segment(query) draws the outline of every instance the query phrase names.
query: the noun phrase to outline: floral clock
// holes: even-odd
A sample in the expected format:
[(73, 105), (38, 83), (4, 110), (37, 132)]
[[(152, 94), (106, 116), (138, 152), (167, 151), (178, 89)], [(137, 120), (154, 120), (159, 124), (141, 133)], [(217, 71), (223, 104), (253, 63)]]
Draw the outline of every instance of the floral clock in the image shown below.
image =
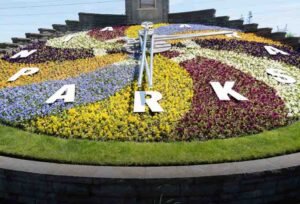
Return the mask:
[[(149, 142), (206, 140), (245, 136), (287, 125), (300, 119), (300, 54), (282, 43), (233, 29), (235, 35), (225, 35), (201, 37), (185, 40), (174, 40), (169, 42), (172, 46), (171, 50), (154, 55), (153, 89), (164, 97), (158, 102), (164, 111), (160, 113), (154, 113), (148, 108), (145, 113), (134, 113), (134, 93), (140, 89), (137, 84), (138, 68), (138, 56), (127, 52), (124, 48), (128, 38), (137, 38), (142, 26), (121, 26), (96, 29), (84, 32), (80, 32), (49, 40), (45, 43), (34, 43), (0, 59), (0, 121), (4, 124), (21, 128), (33, 132), (68, 138), (84, 138), (103, 141), (111, 140)], [(189, 33), (202, 33), (232, 30), (227, 28), (194, 24), (155, 24), (154, 28), (157, 35), (165, 35)], [(52, 100), (57, 95), (64, 96), (64, 99)], [(145, 82), (143, 89), (150, 90)]]

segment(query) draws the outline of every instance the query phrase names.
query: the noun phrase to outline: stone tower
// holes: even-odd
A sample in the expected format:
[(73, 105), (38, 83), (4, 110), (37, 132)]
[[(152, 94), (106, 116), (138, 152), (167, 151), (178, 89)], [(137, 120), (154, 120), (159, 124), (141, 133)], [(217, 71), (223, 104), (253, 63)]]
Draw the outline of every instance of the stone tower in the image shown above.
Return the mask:
[(130, 24), (140, 24), (145, 21), (150, 21), (154, 23), (167, 22), (168, 22), (169, 6), (169, 0), (126, 0), (126, 9), (127, 23)]

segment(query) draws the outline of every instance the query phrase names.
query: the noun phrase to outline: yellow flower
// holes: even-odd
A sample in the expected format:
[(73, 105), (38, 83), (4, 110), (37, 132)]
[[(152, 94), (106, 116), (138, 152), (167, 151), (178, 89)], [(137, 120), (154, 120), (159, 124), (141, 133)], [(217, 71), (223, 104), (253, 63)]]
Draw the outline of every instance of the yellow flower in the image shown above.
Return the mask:
[[(224, 35), (210, 36), (194, 38), (195, 39), (221, 39), (230, 40), (234, 39), (237, 40), (241, 40), (251, 42), (256, 42), (263, 43), (280, 46), (284, 46), (283, 45), (281, 42), (259, 36), (255, 35), (257, 34), (249, 33), (237, 32), (237, 34), (242, 38), (234, 38), (228, 37)], [(179, 34), (188, 34), (197, 33), (201, 33), (218, 32), (215, 30), (205, 30), (201, 31), (192, 31), (176, 33)], [(182, 40), (172, 40), (168, 42), (172, 44), (173, 44), (184, 41)]]
[[(130, 38), (137, 38), (139, 37), (138, 33), (141, 29), (142, 31), (142, 26), (140, 25), (135, 25), (130, 27), (125, 31), (125, 35)], [(166, 25), (168, 24), (163, 23), (159, 23), (161, 24), (154, 24), (153, 28), (156, 29), (154, 28), (158, 28)]]
[[(59, 136), (65, 136), (83, 138), (89, 138), (105, 140), (150, 141), (175, 138), (171, 135), (175, 134), (174, 128), (183, 115), (189, 111), (193, 95), (193, 82), (188, 73), (176, 63), (159, 55), (155, 57), (154, 63), (155, 67), (159, 67), (161, 69), (154, 69), (154, 90), (162, 93), (163, 97), (160, 103), (165, 112), (158, 114), (151, 114), (149, 109), (145, 114), (133, 113), (134, 92), (139, 89), (136, 82), (120, 91), (120, 92), (111, 97), (93, 104), (73, 108), (74, 110), (65, 111), (61, 114), (56, 116), (50, 116), (30, 121), (25, 125), (36, 127), (36, 130), (43, 133), (53, 133)], [(73, 130), (72, 134), (67, 135), (66, 128)], [(37, 123), (43, 124), (41, 128)], [(145, 85), (145, 90), (148, 90), (147, 85)], [(74, 112), (75, 110), (76, 114), (69, 114)], [(165, 79), (167, 75), (169, 80)], [(62, 131), (62, 135), (58, 134)]]
[(75, 61), (54, 62), (50, 62), (29, 65), (36, 68), (37, 67), (41, 70), (33, 76), (29, 77), (21, 77), (15, 81), (11, 83), (7, 82), (7, 80), (22, 68), (30, 66), (27, 64), (11, 63), (0, 59), (0, 88), (20, 86), (51, 80), (62, 80), (67, 78), (74, 77), (78, 76), (82, 74), (94, 71), (102, 67), (127, 59), (127, 56), (123, 54), (113, 54), (108, 57), (106, 56), (74, 60)]

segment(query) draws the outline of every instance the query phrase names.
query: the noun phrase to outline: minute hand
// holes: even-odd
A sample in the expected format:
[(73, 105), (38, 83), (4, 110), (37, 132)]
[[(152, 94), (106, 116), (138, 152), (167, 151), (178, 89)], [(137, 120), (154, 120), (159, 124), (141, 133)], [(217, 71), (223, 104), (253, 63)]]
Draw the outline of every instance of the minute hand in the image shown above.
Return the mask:
[(155, 40), (169, 40), (184, 39), (188, 38), (203, 37), (209, 36), (222, 35), (234, 34), (234, 32), (232, 31), (222, 31), (218, 32), (203, 33), (197, 34), (186, 34), (170, 35), (155, 35)]

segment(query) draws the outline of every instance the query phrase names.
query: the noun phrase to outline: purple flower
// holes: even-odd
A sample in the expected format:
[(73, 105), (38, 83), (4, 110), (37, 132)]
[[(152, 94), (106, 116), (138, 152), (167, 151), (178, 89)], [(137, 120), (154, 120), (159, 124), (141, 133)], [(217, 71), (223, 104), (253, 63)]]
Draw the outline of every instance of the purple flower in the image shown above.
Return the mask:
[(280, 61), (297, 67), (300, 68), (300, 53), (293, 50), (287, 47), (282, 46), (278, 46), (272, 45), (274, 47), (290, 54), (291, 55), (280, 55), (282, 54), (274, 55), (270, 55), (263, 46), (269, 45), (263, 43), (251, 42), (236, 40), (213, 39), (205, 39), (203, 40), (196, 40), (194, 41), (202, 47), (202, 48), (206, 48), (215, 50), (219, 50), (232, 51), (240, 53), (244, 53), (257, 57), (266, 57), (273, 60), (278, 61)]
[[(94, 57), (93, 50), (87, 49), (65, 49), (55, 48), (47, 46), (42, 42), (38, 42), (40, 43), (34, 43), (26, 47), (21, 49), (17, 49), (10, 55), (4, 55), (3, 59), (12, 63), (41, 63), (49, 61), (60, 61), (73, 60), (86, 58), (90, 58)], [(22, 50), (28, 50), (28, 51), (36, 49), (38, 51), (31, 55), (26, 58), (23, 58), (11, 59), (12, 56), (18, 53)]]
[[(239, 31), (235, 29), (226, 28), (224, 27), (214, 26), (210, 26), (199, 24), (171, 24), (173, 25), (168, 25), (160, 27), (156, 29), (155, 28), (155, 33), (159, 35), (168, 35), (177, 33), (181, 32), (192, 31), (213, 30), (226, 30)], [(181, 25), (186, 25), (190, 27), (183, 26)]]
[[(38, 116), (44, 116), (61, 112), (63, 110), (72, 108), (72, 107), (100, 101), (113, 95), (122, 89), (133, 81), (137, 73), (138, 69), (134, 63), (130, 65), (111, 65), (103, 69), (90, 73), (79, 76), (79, 77), (56, 81), (49, 81), (42, 83), (19, 87), (9, 88), (0, 90), (0, 121), (7, 123), (17, 123), (22, 121), (31, 119)], [(65, 103), (62, 101), (58, 101), (53, 104), (45, 104), (46, 100), (59, 90), (63, 85), (74, 84), (76, 85), (76, 94), (74, 103)]]
[[(197, 138), (201, 140), (205, 140), (215, 138), (225, 138), (257, 133), (267, 129), (285, 125), (287, 121), (287, 111), (284, 103), (280, 97), (276, 95), (276, 90), (240, 71), (234, 68), (214, 60), (210, 60), (202, 58), (198, 58), (181, 63), (181, 64), (190, 74), (193, 79), (194, 85), (194, 96), (191, 109), (182, 119), (178, 124), (177, 129), (180, 139), (188, 140)], [(233, 98), (229, 101), (220, 101), (210, 84), (213, 81), (220, 82), (223, 86), (226, 81), (235, 81), (234, 90), (241, 94), (249, 99), (249, 101), (238, 101)]]

